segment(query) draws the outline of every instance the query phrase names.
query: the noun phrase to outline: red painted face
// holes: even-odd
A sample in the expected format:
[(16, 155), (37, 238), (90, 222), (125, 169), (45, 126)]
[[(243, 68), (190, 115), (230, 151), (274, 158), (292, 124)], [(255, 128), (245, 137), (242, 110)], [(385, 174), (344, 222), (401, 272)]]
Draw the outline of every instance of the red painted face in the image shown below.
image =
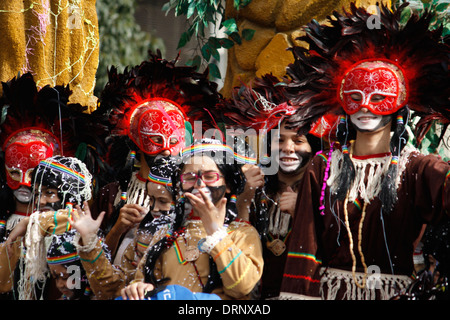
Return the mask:
[(130, 118), (130, 125), (129, 136), (144, 153), (151, 155), (156, 155), (166, 150), (170, 151), (171, 155), (177, 155), (184, 146), (185, 136), (185, 118), (180, 108), (174, 102), (161, 99), (155, 99), (144, 102), (137, 107)]
[(7, 183), (10, 188), (15, 190), (22, 186), (31, 187), (31, 174), (34, 168), (38, 165), (40, 161), (50, 157), (59, 153), (58, 145), (55, 138), (48, 133), (35, 129), (27, 129), (13, 135), (13, 136), (6, 145), (5, 158), (5, 163)]
[(365, 61), (352, 67), (345, 75), (342, 81), (339, 93), (340, 101), (345, 112), (350, 115), (356, 113), (362, 108), (366, 108), (376, 115), (386, 115), (393, 114), (405, 105), (407, 92), (403, 74), (399, 68), (393, 64), (383, 61)]

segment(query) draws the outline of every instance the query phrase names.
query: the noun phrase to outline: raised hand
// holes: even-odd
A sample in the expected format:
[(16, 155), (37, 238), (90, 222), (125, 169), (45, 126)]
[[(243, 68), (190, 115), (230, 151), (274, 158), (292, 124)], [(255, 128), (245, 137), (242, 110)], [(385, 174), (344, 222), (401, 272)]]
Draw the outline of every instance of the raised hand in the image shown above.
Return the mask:
[(200, 194), (200, 197), (188, 192), (185, 193), (185, 195), (189, 200), (193, 208), (195, 214), (200, 217), (203, 223), (205, 229), (208, 235), (211, 235), (221, 227), (223, 226), (225, 218), (227, 200), (224, 196), (215, 206), (208, 197), (203, 190), (199, 190)]
[(100, 227), (102, 221), (104, 217), (105, 213), (104, 211), (101, 212), (96, 220), (93, 219), (87, 202), (85, 201), (82, 208), (78, 205), (76, 205), (72, 215), (72, 219), (70, 221), (72, 227), (78, 231), (84, 244), (86, 244), (92, 236), (96, 235)]

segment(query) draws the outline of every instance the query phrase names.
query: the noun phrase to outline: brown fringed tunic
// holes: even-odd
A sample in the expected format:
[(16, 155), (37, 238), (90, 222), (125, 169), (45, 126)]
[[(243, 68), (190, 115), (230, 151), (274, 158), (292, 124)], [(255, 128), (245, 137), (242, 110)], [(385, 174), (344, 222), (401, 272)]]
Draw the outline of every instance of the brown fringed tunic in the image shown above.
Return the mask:
[[(333, 177), (333, 169), (336, 164), (331, 161), (330, 174), (325, 190), (324, 204), (320, 200), (328, 161), (328, 154), (320, 154), (315, 157), (305, 172), (299, 192), (293, 229), (288, 249), (288, 254), (282, 284), (280, 298), (285, 299), (312, 298), (333, 299), (389, 299), (399, 289), (408, 285), (408, 277), (414, 273), (413, 255), (414, 249), (413, 244), (420, 234), (423, 224), (432, 224), (437, 222), (449, 208), (450, 190), (446, 185), (450, 164), (433, 155), (425, 155), (406, 147), (399, 158), (399, 176), (397, 180), (397, 189), (398, 201), (390, 213), (382, 212), (381, 203), (376, 195), (377, 191), (357, 190), (355, 194), (350, 195), (347, 207), (349, 223), (353, 240), (353, 251), (357, 260), (356, 272), (364, 272), (358, 248), (359, 240), (367, 268), (368, 280), (382, 279), (374, 290), (370, 290), (370, 280), (363, 289), (356, 288), (352, 273), (353, 262), (349, 245), (349, 236), (346, 228), (343, 201), (335, 201), (330, 195), (330, 183)], [(390, 163), (390, 156), (382, 155), (361, 158), (353, 157), (353, 162), (363, 164), (365, 178), (364, 185), (368, 186), (367, 178), (370, 174), (372, 180), (380, 180), (380, 174), (370, 170), (381, 163)], [(370, 199), (365, 212), (360, 241), (358, 237), (364, 199)], [(338, 149), (333, 152), (332, 159), (336, 162), (342, 152)], [(319, 209), (322, 203), (326, 207), (322, 215)], [(358, 282), (362, 283), (362, 273), (358, 273)]]

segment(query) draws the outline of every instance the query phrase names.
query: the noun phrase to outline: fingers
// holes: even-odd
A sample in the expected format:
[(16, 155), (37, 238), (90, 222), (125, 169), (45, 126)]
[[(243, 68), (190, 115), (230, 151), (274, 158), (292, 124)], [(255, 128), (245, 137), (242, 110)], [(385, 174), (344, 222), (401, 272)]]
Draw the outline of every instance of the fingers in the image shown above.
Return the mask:
[(284, 192), (281, 196), (279, 202), (280, 209), (282, 212), (286, 212), (292, 215), (294, 214), (296, 204), (297, 200), (297, 193), (293, 192)]
[(138, 282), (139, 283), (134, 283), (121, 290), (121, 293), (122, 299), (127, 300), (127, 299), (134, 300), (141, 300), (145, 299), (145, 295), (150, 291), (154, 289), (154, 286), (150, 284), (146, 283)]
[(203, 200), (203, 201), (207, 206), (208, 207), (214, 206), (214, 205), (211, 201), (210, 199), (203, 190), (199, 189), (200, 194)]
[(135, 205), (130, 205), (128, 204), (121, 208), (119, 216), (120, 216), (119, 220), (122, 225), (129, 226), (134, 225), (140, 223), (144, 217), (147, 213), (147, 210), (142, 207), (143, 206)]
[(243, 172), (245, 176), (246, 180), (246, 184), (245, 188), (248, 190), (253, 190), (264, 186), (265, 181), (264, 179), (264, 175), (260, 167), (259, 167), (255, 165), (248, 165)]
[(191, 205), (196, 206), (201, 203), (205, 203), (203, 201), (203, 197), (199, 197), (191, 193), (187, 192), (186, 191), (185, 195), (189, 200), (191, 204)]
[(145, 215), (147, 212), (149, 210), (140, 205), (136, 204), (126, 204), (121, 208), (123, 209), (135, 212), (137, 212), (138, 214)]

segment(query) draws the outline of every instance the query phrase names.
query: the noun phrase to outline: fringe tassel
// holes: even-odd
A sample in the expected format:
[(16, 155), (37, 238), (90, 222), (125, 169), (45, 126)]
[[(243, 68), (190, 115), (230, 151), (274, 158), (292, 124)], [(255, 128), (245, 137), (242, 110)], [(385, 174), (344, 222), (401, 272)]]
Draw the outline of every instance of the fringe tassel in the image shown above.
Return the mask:
[[(355, 168), (355, 179), (353, 184), (350, 188), (348, 196), (349, 202), (352, 202), (359, 197), (368, 203), (376, 197), (381, 190), (382, 179), (389, 166), (391, 160), (390, 157), (385, 157), (381, 158), (374, 158), (362, 160), (353, 158), (352, 160)], [(332, 156), (330, 170), (330, 175), (327, 181), (327, 185), (331, 187), (332, 191), (336, 186), (338, 174), (341, 171), (343, 155), (339, 149), (333, 151)], [(407, 146), (402, 150), (398, 163), (398, 174), (396, 180), (396, 189), (399, 186), (402, 174), (406, 167), (409, 156), (414, 152), (419, 152), (415, 148)]]
[(6, 230), (9, 232), (11, 232), (24, 217), (25, 219), (25, 216), (17, 214), (10, 214), (12, 215), (8, 217), (6, 224)]
[[(30, 215), (30, 219), (25, 237), (25, 247), (26, 253), (24, 259), (24, 268), (21, 272), (21, 276), (18, 285), (19, 300), (33, 300), (37, 299), (34, 294), (35, 285), (41, 282), (43, 283), (49, 275), (48, 272), (46, 256), (46, 242), (44, 241), (44, 237), (41, 232), (41, 227), (39, 221), (39, 216), (40, 212), (36, 212)], [(50, 242), (52, 237), (47, 237)]]
[[(150, 198), (146, 194), (146, 181), (142, 181), (137, 178), (137, 174), (138, 173), (134, 172), (131, 177), (127, 192), (127, 198), (126, 203), (138, 204), (150, 210)], [(115, 198), (114, 207), (121, 199), (121, 195), (122, 191), (120, 189)]]
[[(394, 296), (398, 291), (408, 287), (412, 281), (411, 277), (400, 275), (376, 274), (369, 276), (366, 286), (362, 289), (357, 286), (352, 277), (352, 272), (333, 268), (327, 268), (324, 273), (321, 279), (320, 290), (320, 294), (323, 300), (336, 300), (338, 293), (343, 293), (343, 297), (338, 297), (343, 300), (388, 300)], [(363, 273), (356, 273), (357, 280), (361, 282), (363, 277)]]

